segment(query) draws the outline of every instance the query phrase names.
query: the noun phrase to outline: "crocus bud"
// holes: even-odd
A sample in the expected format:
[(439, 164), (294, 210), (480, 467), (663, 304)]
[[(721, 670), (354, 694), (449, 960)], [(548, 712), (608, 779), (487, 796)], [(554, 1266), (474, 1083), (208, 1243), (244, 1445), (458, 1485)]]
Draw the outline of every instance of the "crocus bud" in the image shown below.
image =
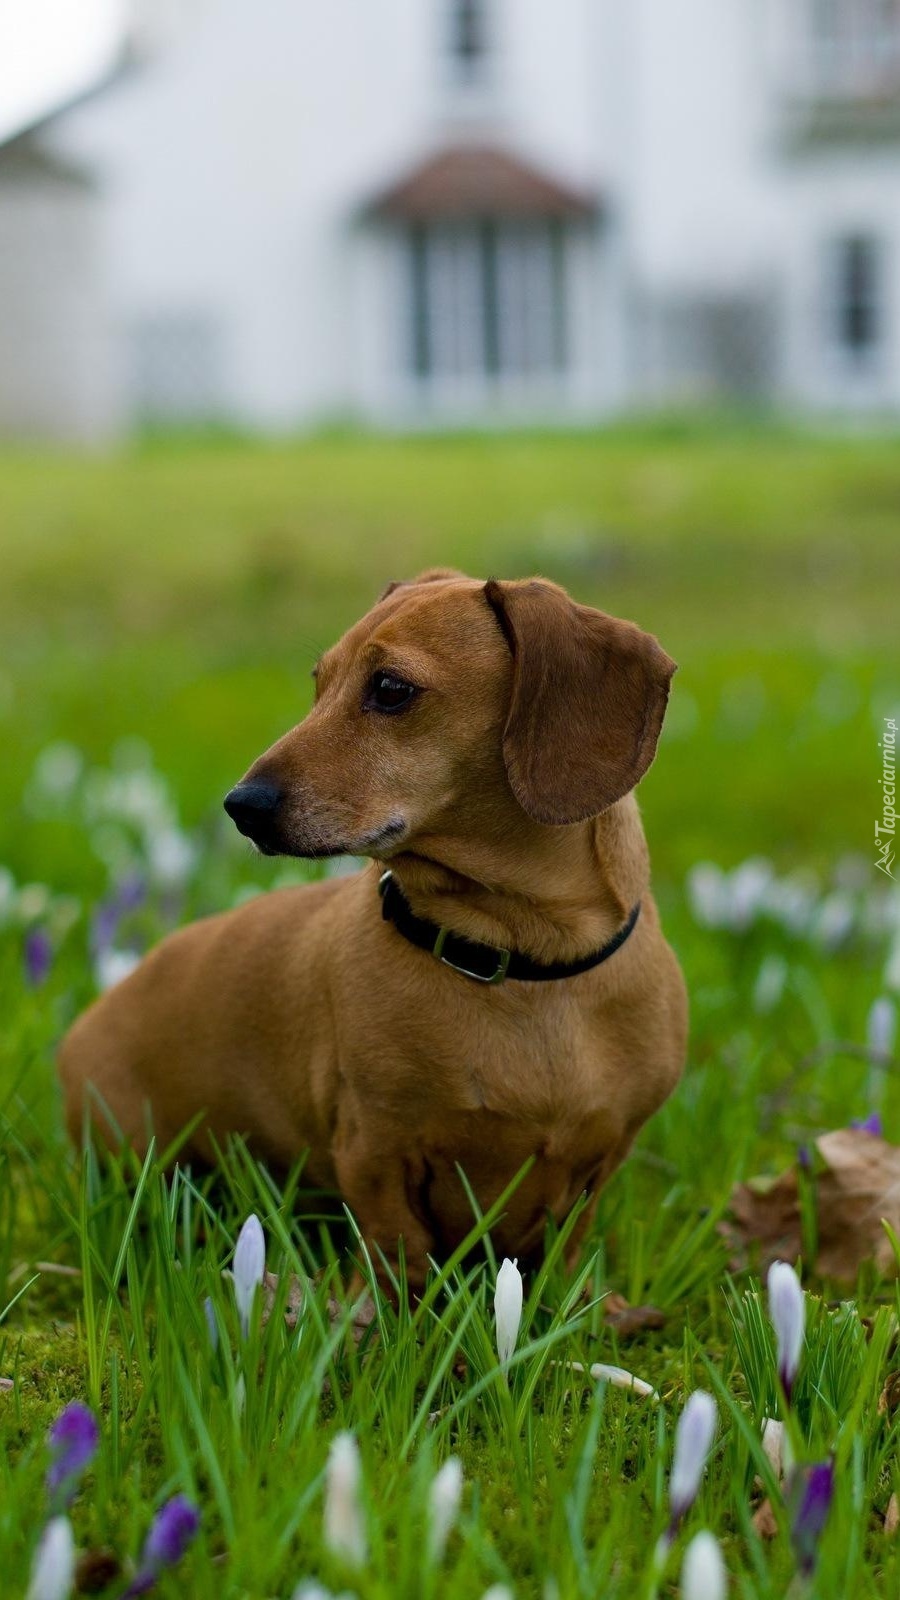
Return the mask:
[(513, 1591), (507, 1586), (499, 1583), (490, 1587), (483, 1596), (483, 1600), (514, 1600)]
[(198, 1532), (200, 1524), (200, 1512), (185, 1495), (179, 1493), (162, 1506), (154, 1519), (144, 1545), (137, 1573), (126, 1591), (125, 1600), (151, 1592), (162, 1572), (178, 1565)]
[(450, 1457), (439, 1470), (431, 1484), (428, 1507), (429, 1517), (429, 1553), (433, 1562), (438, 1563), (443, 1557), (449, 1535), (457, 1518), (462, 1494), (463, 1478), (462, 1466), (458, 1458)]
[(803, 1344), (805, 1324), (805, 1301), (804, 1294), (794, 1269), (785, 1262), (775, 1261), (769, 1269), (768, 1280), (769, 1315), (776, 1334), (778, 1375), (789, 1401), (797, 1373)]
[(780, 1481), (790, 1464), (788, 1442), (785, 1433), (784, 1425), (780, 1420), (766, 1417), (763, 1421), (762, 1434), (762, 1447), (776, 1480)]
[(718, 1542), (710, 1532), (704, 1530), (698, 1533), (690, 1542), (685, 1552), (682, 1570), (682, 1600), (725, 1600), (727, 1581), (726, 1571)]
[(523, 1280), (516, 1261), (505, 1258), (498, 1272), (494, 1302), (497, 1351), (501, 1367), (505, 1370), (508, 1366), (517, 1342), (523, 1307)]
[(676, 1428), (674, 1454), (669, 1488), (672, 1530), (678, 1525), (697, 1497), (706, 1463), (715, 1436), (717, 1409), (713, 1397), (705, 1391), (697, 1390), (691, 1394), (681, 1414)]
[(241, 1227), (234, 1254), (233, 1267), (234, 1290), (243, 1337), (248, 1337), (251, 1312), (256, 1291), (263, 1279), (265, 1271), (265, 1240), (262, 1227), (257, 1216), (252, 1213)]
[(830, 1461), (795, 1469), (789, 1491), (788, 1500), (792, 1508), (791, 1540), (799, 1570), (805, 1576), (810, 1576), (815, 1568), (820, 1540), (830, 1510), (834, 1485), (834, 1462)]
[(324, 1539), (332, 1553), (354, 1566), (362, 1566), (367, 1556), (367, 1540), (360, 1494), (361, 1466), (357, 1442), (350, 1432), (341, 1432), (332, 1442), (326, 1470), (326, 1485), (324, 1519)]
[(881, 1061), (890, 1061), (894, 1047), (897, 1025), (896, 1007), (891, 999), (885, 996), (881, 996), (873, 1002), (867, 1017), (867, 1040), (868, 1048), (872, 1056)]
[(219, 1339), (219, 1331), (213, 1303), (211, 1297), (205, 1297), (203, 1304), (204, 1315), (207, 1326), (211, 1348), (214, 1356), (218, 1349)]
[(96, 1453), (99, 1440), (99, 1428), (93, 1413), (80, 1402), (76, 1401), (68, 1405), (51, 1427), (48, 1437), (51, 1454), (51, 1463), (46, 1474), (46, 1487), (51, 1500), (65, 1506), (69, 1505), (74, 1497), (79, 1480)]
[(75, 1572), (75, 1549), (73, 1532), (67, 1516), (56, 1516), (46, 1525), (35, 1554), (26, 1600), (66, 1600), (72, 1591)]

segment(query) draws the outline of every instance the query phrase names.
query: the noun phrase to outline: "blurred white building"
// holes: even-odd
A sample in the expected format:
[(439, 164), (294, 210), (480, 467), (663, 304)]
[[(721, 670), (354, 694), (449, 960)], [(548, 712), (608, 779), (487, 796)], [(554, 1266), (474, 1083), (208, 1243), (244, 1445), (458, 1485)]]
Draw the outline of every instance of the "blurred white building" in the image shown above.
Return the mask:
[(135, 425), (217, 422), (270, 430), (351, 417), (396, 427), (593, 419), (630, 409), (736, 396), (795, 408), (900, 408), (900, 0), (454, 0), (194, 0), (179, 22), (147, 34), (103, 85), (0, 146), (0, 431), (94, 439)]

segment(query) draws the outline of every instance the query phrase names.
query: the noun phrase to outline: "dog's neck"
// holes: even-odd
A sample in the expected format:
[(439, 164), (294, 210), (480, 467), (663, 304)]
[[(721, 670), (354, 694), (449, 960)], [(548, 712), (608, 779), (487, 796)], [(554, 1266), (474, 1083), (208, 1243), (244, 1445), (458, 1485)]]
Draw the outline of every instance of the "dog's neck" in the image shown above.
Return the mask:
[(530, 824), (525, 838), (520, 826), (515, 830), (499, 828), (493, 837), (436, 833), (416, 841), (417, 849), (396, 854), (387, 863), (416, 914), (474, 940), (519, 951), (543, 962), (572, 961), (602, 946), (618, 929), (647, 890), (649, 873), (647, 849), (634, 796), (628, 796), (600, 816), (579, 824), (556, 828)]

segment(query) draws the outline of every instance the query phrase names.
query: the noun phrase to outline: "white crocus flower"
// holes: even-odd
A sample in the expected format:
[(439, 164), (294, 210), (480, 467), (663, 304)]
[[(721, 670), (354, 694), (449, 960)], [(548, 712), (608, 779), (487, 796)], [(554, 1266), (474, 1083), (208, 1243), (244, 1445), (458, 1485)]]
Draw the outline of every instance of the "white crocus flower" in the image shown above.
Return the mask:
[(95, 978), (99, 989), (105, 991), (127, 978), (139, 965), (140, 957), (133, 951), (121, 951), (108, 948), (98, 953), (94, 964)]
[(897, 1013), (893, 1000), (883, 995), (874, 1001), (869, 1011), (867, 1019), (867, 1045), (872, 1056), (883, 1062), (892, 1059), (897, 1027)]
[(763, 1421), (762, 1434), (762, 1443), (763, 1451), (777, 1481), (780, 1481), (783, 1474), (784, 1446), (784, 1425), (779, 1419), (765, 1417)]
[(766, 1014), (773, 1010), (783, 996), (788, 975), (788, 965), (780, 954), (770, 952), (762, 959), (753, 990), (753, 1007), (758, 1014)]
[(715, 863), (699, 862), (689, 871), (686, 885), (688, 897), (694, 919), (703, 926), (710, 928), (720, 927), (726, 919), (727, 886), (724, 874)]
[(698, 1533), (689, 1543), (684, 1556), (681, 1588), (683, 1600), (725, 1600), (727, 1588), (727, 1575), (718, 1541), (710, 1532), (704, 1530)]
[(794, 1269), (785, 1262), (775, 1261), (770, 1268), (767, 1281), (770, 1318), (776, 1334), (778, 1373), (786, 1395), (789, 1400), (799, 1365), (805, 1331), (805, 1297)]
[(505, 1370), (508, 1366), (517, 1342), (523, 1307), (523, 1280), (517, 1266), (517, 1260), (504, 1258), (498, 1273), (494, 1302), (497, 1351), (501, 1367)]
[(265, 1269), (265, 1238), (259, 1219), (255, 1214), (251, 1214), (242, 1226), (234, 1252), (233, 1269), (234, 1290), (243, 1337), (248, 1338), (250, 1318), (256, 1290), (263, 1280)]
[(432, 1561), (438, 1563), (442, 1560), (449, 1535), (455, 1523), (460, 1507), (463, 1484), (462, 1464), (457, 1457), (450, 1457), (439, 1470), (431, 1484), (428, 1505), (429, 1539), (429, 1553)]
[(72, 1528), (67, 1516), (57, 1516), (47, 1524), (36, 1551), (26, 1600), (66, 1600), (72, 1591), (75, 1573), (75, 1548)]
[(484, 1593), (483, 1600), (514, 1600), (513, 1592), (508, 1586), (501, 1584), (497, 1584), (492, 1586)]
[(785, 1429), (783, 1422), (766, 1416), (763, 1420), (762, 1435), (762, 1449), (778, 1482), (790, 1473), (793, 1465), (793, 1458), (790, 1445), (790, 1438)]
[(672, 1525), (676, 1526), (696, 1499), (709, 1453), (713, 1443), (716, 1428), (717, 1410), (713, 1397), (705, 1391), (697, 1390), (691, 1394), (681, 1414), (676, 1428), (674, 1454), (670, 1482), (670, 1502)]
[(326, 1469), (326, 1485), (324, 1519), (324, 1539), (332, 1553), (354, 1566), (363, 1566), (367, 1553), (367, 1540), (360, 1494), (361, 1466), (358, 1447), (354, 1436), (348, 1432), (341, 1432), (332, 1442)]
[(147, 846), (148, 862), (151, 877), (163, 888), (179, 888), (187, 879), (194, 866), (196, 853), (191, 841), (176, 827), (170, 826), (150, 835)]

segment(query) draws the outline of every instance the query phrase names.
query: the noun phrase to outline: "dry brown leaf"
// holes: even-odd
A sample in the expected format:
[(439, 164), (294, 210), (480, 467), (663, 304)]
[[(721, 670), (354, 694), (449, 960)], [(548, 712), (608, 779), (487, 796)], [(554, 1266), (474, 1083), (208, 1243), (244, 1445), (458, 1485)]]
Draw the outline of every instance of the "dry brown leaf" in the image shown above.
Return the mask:
[(10, 1392), (14, 1390), (14, 1380), (6, 1377), (0, 1377), (0, 1392)]
[(900, 1405), (900, 1372), (895, 1371), (888, 1374), (878, 1404), (878, 1411), (880, 1415), (892, 1414)]
[[(376, 1311), (374, 1300), (367, 1292), (354, 1306), (350, 1325), (354, 1341), (358, 1345), (375, 1319)], [(304, 1292), (302, 1281), (295, 1275), (291, 1275), (284, 1310), (285, 1325), (290, 1330), (295, 1329), (302, 1309)], [(263, 1284), (264, 1303), (262, 1320), (265, 1325), (273, 1311), (280, 1280), (277, 1275), (267, 1270), (264, 1275)], [(334, 1296), (329, 1294), (327, 1305), (329, 1320), (336, 1326), (346, 1314), (346, 1305)]]
[(887, 1537), (894, 1537), (900, 1525), (900, 1500), (895, 1492), (891, 1494), (884, 1518), (884, 1532)]
[[(815, 1269), (821, 1276), (853, 1280), (862, 1262), (873, 1259), (883, 1272), (897, 1272), (897, 1264), (882, 1225), (882, 1218), (900, 1232), (900, 1147), (861, 1129), (845, 1128), (823, 1134), (814, 1142), (818, 1161), (810, 1182), (814, 1185), (818, 1244)], [(735, 1187), (732, 1194), (733, 1223), (723, 1230), (744, 1261), (748, 1246), (756, 1247), (762, 1272), (776, 1259), (794, 1260), (803, 1250), (797, 1170), (795, 1166), (773, 1179), (755, 1179)]]
[[(295, 1275), (291, 1275), (284, 1310), (285, 1325), (291, 1330), (296, 1327), (303, 1302), (303, 1287), (300, 1279)], [(263, 1279), (263, 1289), (264, 1299), (262, 1319), (263, 1325), (267, 1323), (272, 1312), (280, 1280), (278, 1275), (266, 1270)]]
[(660, 1309), (651, 1305), (632, 1306), (621, 1294), (610, 1291), (603, 1300), (603, 1312), (605, 1325), (615, 1331), (619, 1339), (624, 1341), (644, 1331), (661, 1329), (665, 1325), (666, 1316)]
[(753, 1527), (759, 1536), (765, 1540), (772, 1540), (778, 1535), (779, 1526), (770, 1501), (767, 1497), (761, 1503), (754, 1514), (752, 1520)]
[(118, 1558), (111, 1549), (90, 1549), (81, 1553), (77, 1561), (75, 1573), (75, 1592), (81, 1594), (101, 1594), (120, 1576), (122, 1568)]

